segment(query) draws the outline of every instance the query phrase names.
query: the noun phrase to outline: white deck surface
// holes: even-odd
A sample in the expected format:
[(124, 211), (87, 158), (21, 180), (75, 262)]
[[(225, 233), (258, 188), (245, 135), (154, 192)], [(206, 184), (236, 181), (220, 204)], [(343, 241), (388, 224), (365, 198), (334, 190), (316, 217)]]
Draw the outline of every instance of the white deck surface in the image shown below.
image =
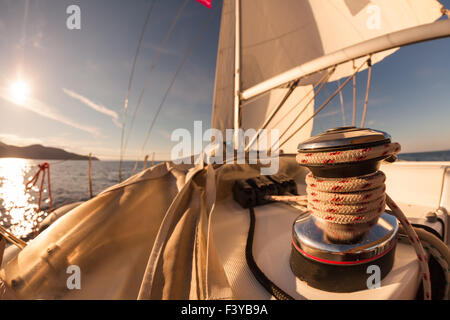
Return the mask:
[[(415, 252), (411, 246), (399, 243), (396, 250), (394, 267), (382, 282), (381, 288), (349, 293), (333, 293), (316, 289), (297, 279), (290, 269), (289, 262), (291, 247), (291, 236), (292, 224), (300, 212), (284, 204), (278, 203), (255, 207), (256, 221), (255, 236), (253, 249), (256, 262), (268, 278), (293, 297), (299, 299), (414, 299), (419, 284), (418, 275), (419, 269)], [(215, 243), (236, 299), (271, 299), (270, 295), (266, 291), (257, 281), (247, 266), (245, 258), (245, 248), (249, 224), (249, 217), (248, 210), (241, 208), (232, 198), (216, 203), (216, 208), (213, 214), (213, 231)]]

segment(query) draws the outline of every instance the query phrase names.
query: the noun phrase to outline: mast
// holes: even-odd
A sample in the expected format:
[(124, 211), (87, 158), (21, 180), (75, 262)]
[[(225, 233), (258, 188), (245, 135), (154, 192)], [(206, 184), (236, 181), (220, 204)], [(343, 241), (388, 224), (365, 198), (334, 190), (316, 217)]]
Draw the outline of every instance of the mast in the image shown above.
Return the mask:
[(405, 29), (386, 34), (345, 48), (312, 60), (278, 75), (264, 81), (242, 92), (241, 96), (242, 100), (247, 100), (263, 93), (300, 78), (331, 67), (372, 54), (383, 51), (416, 43), (450, 36), (450, 20), (444, 20)]
[(241, 43), (240, 40), (240, 0), (235, 0), (235, 61), (234, 80), (235, 78), (234, 85), (234, 149), (236, 150), (238, 146), (238, 130), (240, 127), (240, 48)]

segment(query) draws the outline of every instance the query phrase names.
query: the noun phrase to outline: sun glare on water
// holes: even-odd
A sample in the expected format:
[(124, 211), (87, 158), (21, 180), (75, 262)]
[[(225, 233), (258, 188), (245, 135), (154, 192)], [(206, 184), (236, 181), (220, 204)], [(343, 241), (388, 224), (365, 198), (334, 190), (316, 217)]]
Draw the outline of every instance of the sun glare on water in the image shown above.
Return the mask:
[(35, 195), (37, 194), (37, 187), (35, 187), (29, 192), (25, 190), (27, 181), (26, 177), (32, 175), (35, 171), (35, 166), (30, 160), (10, 158), (0, 159), (0, 225), (6, 228), (17, 237), (24, 238), (32, 234), (40, 221), (46, 217), (47, 213), (43, 211), (37, 212), (38, 206), (36, 203)]
[(27, 82), (20, 80), (16, 80), (18, 81), (13, 82), (10, 87), (9, 89), (12, 101), (17, 104), (19, 105), (23, 105), (27, 100), (30, 92), (30, 88)]

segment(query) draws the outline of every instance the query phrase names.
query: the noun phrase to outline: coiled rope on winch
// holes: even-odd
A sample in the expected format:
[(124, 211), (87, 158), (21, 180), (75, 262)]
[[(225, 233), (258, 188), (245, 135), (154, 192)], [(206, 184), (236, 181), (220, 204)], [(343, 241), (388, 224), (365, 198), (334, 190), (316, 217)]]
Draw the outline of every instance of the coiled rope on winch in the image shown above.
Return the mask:
[[(424, 298), (427, 300), (431, 299), (431, 285), (426, 253), (416, 233), (404, 214), (391, 198), (385, 192), (385, 175), (380, 170), (372, 174), (347, 178), (319, 178), (310, 173), (306, 177), (308, 208), (313, 216), (318, 218), (320, 226), (326, 234), (332, 238), (343, 240), (362, 234), (371, 228), (375, 224), (387, 205), (392, 211), (394, 216), (399, 220), (416, 252), (419, 262), (424, 290)], [(387, 143), (379, 146), (331, 152), (298, 153), (296, 159), (301, 164), (322, 164), (352, 163), (394, 155), (400, 151), (400, 145), (396, 143)]]
[(333, 179), (327, 178), (317, 178), (310, 173), (306, 177), (308, 200), (308, 208), (312, 214), (323, 219), (336, 223), (351, 224), (357, 224), (369, 221), (379, 217), (385, 206), (385, 176), (380, 170), (376, 173), (358, 177)]

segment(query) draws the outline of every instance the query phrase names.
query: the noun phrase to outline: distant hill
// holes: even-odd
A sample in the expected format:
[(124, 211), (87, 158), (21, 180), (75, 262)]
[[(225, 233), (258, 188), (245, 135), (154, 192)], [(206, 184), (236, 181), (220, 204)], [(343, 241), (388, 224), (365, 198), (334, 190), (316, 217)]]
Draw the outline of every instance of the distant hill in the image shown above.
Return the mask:
[[(62, 149), (50, 147), (46, 147), (38, 144), (22, 147), (8, 145), (4, 143), (0, 142), (0, 158), (5, 158), (9, 157), (14, 158), (37, 159), (54, 160), (88, 160), (90, 157), (68, 152)], [(92, 160), (100, 160), (97, 158), (92, 156)]]

